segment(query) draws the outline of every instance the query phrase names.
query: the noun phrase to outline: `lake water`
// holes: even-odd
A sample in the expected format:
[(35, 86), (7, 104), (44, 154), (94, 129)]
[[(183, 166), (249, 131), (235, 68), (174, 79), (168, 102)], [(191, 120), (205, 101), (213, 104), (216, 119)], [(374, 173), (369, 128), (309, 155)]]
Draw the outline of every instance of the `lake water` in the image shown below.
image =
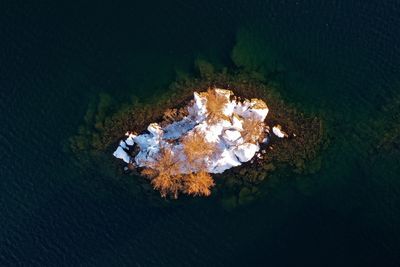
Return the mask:
[[(373, 150), (377, 131), (375, 121), (392, 129), (400, 126), (399, 118), (386, 114), (384, 108), (400, 95), (399, 71), (400, 53), (400, 2), (392, 0), (380, 1), (185, 1), (181, 0), (143, 3), (123, 2), (110, 4), (99, 1), (76, 3), (69, 1), (9, 1), (0, 5), (0, 266), (343, 266), (400, 266), (400, 175), (399, 146), (391, 146), (383, 152)], [(330, 130), (330, 145), (323, 155), (321, 171), (306, 177), (290, 174), (282, 181), (265, 181), (269, 190), (265, 198), (228, 212), (213, 198), (180, 199), (156, 206), (135, 191), (127, 176), (112, 180), (106, 172), (82, 170), (74, 165), (70, 154), (64, 152), (63, 147), (67, 139), (74, 134), (81, 123), (90, 99), (101, 91), (122, 98), (129, 92), (143, 99), (163, 90), (175, 77), (176, 71), (193, 71), (193, 61), (200, 56), (221, 65), (232, 66), (230, 58), (238, 32), (244, 31), (264, 45), (253, 53), (256, 58), (266, 51), (286, 70), (281, 82), (285, 85), (281, 92), (288, 101), (299, 103), (328, 117), (327, 125)]]

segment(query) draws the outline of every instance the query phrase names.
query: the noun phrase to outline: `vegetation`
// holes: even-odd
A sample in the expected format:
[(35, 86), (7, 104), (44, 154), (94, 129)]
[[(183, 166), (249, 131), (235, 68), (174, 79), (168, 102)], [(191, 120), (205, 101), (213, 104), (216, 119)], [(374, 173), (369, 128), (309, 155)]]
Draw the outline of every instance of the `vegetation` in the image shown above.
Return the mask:
[(265, 124), (259, 120), (253, 117), (254, 118), (249, 118), (243, 121), (243, 122), (242, 128), (243, 127), (242, 135), (245, 141), (246, 142), (250, 143), (254, 143), (261, 142), (264, 136), (265, 136), (263, 133), (265, 128)]
[[(197, 132), (183, 137), (182, 143), (184, 148), (184, 152), (188, 160), (187, 162), (183, 162), (172, 153), (172, 150), (167, 147), (162, 148), (156, 161), (151, 164), (146, 168), (141, 171), (141, 174), (151, 180), (151, 183), (154, 189), (159, 191), (162, 197), (170, 196), (174, 198), (177, 198), (180, 192), (195, 196), (209, 196), (211, 192), (210, 188), (215, 185), (214, 181), (209, 173), (205, 172), (205, 159), (211, 156), (215, 151), (215, 146), (212, 144), (205, 141), (204, 136), (203, 136)], [(181, 173), (181, 169), (186, 163), (194, 167), (198, 171), (187, 174)]]
[(246, 70), (261, 73), (268, 74), (268, 72), (276, 71), (277, 67), (277, 56), (265, 36), (259, 32), (254, 28), (250, 28), (244, 27), (239, 29), (236, 38), (236, 44), (233, 49), (231, 54), (231, 58), (235, 65)]
[(220, 94), (216, 93), (216, 91), (210, 88), (208, 88), (207, 92), (202, 95), (206, 97), (206, 106), (208, 113), (208, 118), (207, 118), (209, 122), (215, 122), (221, 119), (225, 119), (228, 118), (224, 115), (223, 110), (225, 106), (228, 102), (228, 99), (224, 96)]
[(204, 171), (203, 171), (196, 173), (192, 173), (184, 176), (184, 183), (185, 185), (183, 191), (184, 193), (195, 196), (208, 196), (212, 193), (211, 192), (210, 188), (214, 186), (215, 184), (210, 174)]
[(173, 154), (170, 149), (166, 148), (162, 149), (156, 161), (140, 173), (150, 179), (154, 189), (159, 191), (162, 197), (171, 196), (176, 199), (180, 192), (195, 196), (209, 196), (211, 192), (210, 188), (215, 185), (211, 175), (204, 170), (204, 157), (211, 154), (213, 151), (211, 147), (204, 149), (193, 142), (200, 139), (199, 134), (195, 136), (186, 138), (187, 149), (184, 151), (190, 151), (190, 148), (194, 148), (194, 153), (188, 152), (190, 155), (190, 161), (197, 165), (200, 169), (196, 172), (185, 174), (181, 173), (181, 169), (184, 163), (176, 158)]
[(212, 143), (206, 141), (203, 135), (197, 132), (193, 132), (195, 133), (187, 135), (183, 138), (182, 142), (184, 153), (187, 159), (189, 164), (200, 171), (203, 171), (205, 168), (205, 160), (211, 156), (212, 154), (216, 152), (217, 147)]
[(163, 122), (167, 124), (171, 123), (175, 121), (178, 121), (182, 119), (189, 114), (188, 113), (187, 107), (183, 107), (181, 108), (169, 108), (165, 110), (163, 114), (162, 121)]

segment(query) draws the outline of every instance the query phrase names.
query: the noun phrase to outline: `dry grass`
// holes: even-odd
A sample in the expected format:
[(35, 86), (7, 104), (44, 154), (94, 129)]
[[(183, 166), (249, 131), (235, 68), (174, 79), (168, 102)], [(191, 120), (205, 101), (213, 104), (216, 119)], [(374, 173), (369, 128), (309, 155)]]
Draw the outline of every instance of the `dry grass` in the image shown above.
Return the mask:
[(244, 139), (245, 142), (252, 143), (257, 143), (264, 135), (263, 136), (264, 127), (265, 127), (264, 123), (255, 118), (248, 118), (243, 120), (243, 130), (242, 135)]
[(188, 111), (187, 107), (186, 106), (178, 109), (176, 108), (170, 108), (165, 110), (163, 114), (163, 122), (168, 123), (172, 123), (176, 121), (182, 120), (183, 118), (189, 114)]

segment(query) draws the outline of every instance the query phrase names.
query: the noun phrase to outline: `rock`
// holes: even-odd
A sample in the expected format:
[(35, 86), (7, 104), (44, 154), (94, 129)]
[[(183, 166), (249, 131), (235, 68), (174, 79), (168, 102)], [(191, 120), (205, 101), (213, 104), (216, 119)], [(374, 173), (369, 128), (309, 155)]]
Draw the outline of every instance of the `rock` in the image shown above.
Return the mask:
[(220, 156), (220, 158), (216, 161), (215, 165), (212, 169), (211, 172), (214, 173), (221, 173), (228, 169), (241, 165), (241, 163), (238, 159), (233, 151), (234, 150), (231, 150), (225, 149)]
[(241, 162), (246, 162), (251, 160), (255, 154), (259, 149), (259, 146), (251, 143), (244, 143), (246, 144), (239, 145), (234, 151), (235, 154)]
[(131, 158), (130, 157), (126, 152), (121, 146), (118, 146), (117, 150), (113, 153), (113, 156), (117, 158), (122, 159), (124, 162), (129, 163)]
[(262, 141), (262, 144), (268, 144), (270, 142), (270, 138), (269, 137), (265, 137)]
[(289, 136), (286, 133), (281, 130), (281, 126), (279, 125), (275, 126), (274, 126), (272, 130), (275, 135), (280, 138), (283, 138)]
[(123, 148), (124, 149), (129, 149), (127, 146), (127, 145), (122, 139), (119, 144), (119, 146)]

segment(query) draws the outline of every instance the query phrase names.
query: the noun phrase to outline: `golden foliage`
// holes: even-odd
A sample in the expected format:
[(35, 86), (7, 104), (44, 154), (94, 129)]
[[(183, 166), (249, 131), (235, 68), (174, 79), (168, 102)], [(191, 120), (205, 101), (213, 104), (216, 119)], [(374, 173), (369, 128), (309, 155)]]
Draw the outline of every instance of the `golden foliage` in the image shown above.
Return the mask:
[(192, 165), (193, 167), (202, 170), (205, 166), (205, 159), (210, 156), (214, 153), (216, 149), (216, 145), (212, 143), (206, 141), (204, 135), (198, 132), (194, 132), (193, 134), (190, 134), (184, 137), (182, 141), (184, 154), (188, 160), (188, 163)]
[[(182, 188), (182, 175), (178, 173), (180, 173), (181, 162), (175, 158), (171, 150), (167, 148), (163, 148), (160, 152), (156, 162), (152, 163), (150, 168), (155, 171), (156, 175), (151, 181), (151, 183), (155, 189), (160, 191), (161, 196), (166, 197), (167, 194), (170, 194), (176, 198), (177, 198), (179, 192)], [(145, 173), (152, 174), (152, 171), (144, 169)]]
[(169, 175), (179, 174), (180, 170), (181, 163), (178, 158), (177, 160), (171, 150), (168, 148), (162, 148), (157, 158), (156, 162), (152, 163), (150, 167), (156, 170), (160, 173), (165, 173)]
[(214, 182), (210, 174), (204, 171), (205, 165), (203, 160), (205, 155), (209, 155), (214, 151), (212, 145), (212, 144), (206, 142), (200, 133), (189, 137), (185, 138), (185, 143), (188, 150), (184, 153), (188, 153), (190, 156), (189, 164), (198, 164), (199, 172), (188, 174), (180, 174), (180, 169), (182, 162), (176, 159), (170, 149), (165, 148), (161, 150), (156, 162), (152, 163), (149, 167), (142, 170), (141, 174), (149, 178), (154, 189), (159, 191), (162, 197), (169, 195), (177, 199), (179, 192), (181, 192), (195, 196), (207, 196), (211, 194), (210, 188), (214, 186)]
[(202, 171), (203, 172), (189, 174), (184, 176), (184, 192), (190, 195), (197, 196), (208, 196), (212, 193), (211, 192), (210, 188), (215, 185), (214, 181), (209, 173)]
[(146, 168), (144, 169), (139, 173), (142, 175), (150, 179), (151, 179), (157, 176), (158, 174), (158, 172), (154, 169), (150, 168)]
[(223, 110), (225, 106), (229, 102), (227, 98), (223, 95), (219, 94), (214, 90), (209, 88), (205, 94), (204, 92), (204, 97), (205, 95), (207, 102), (206, 101), (206, 106), (208, 113), (208, 117), (206, 118), (210, 121), (217, 121), (220, 119), (227, 119), (226, 115), (223, 114)]
[(166, 173), (161, 173), (153, 179), (151, 181), (151, 185), (152, 183), (154, 189), (159, 191), (162, 197), (166, 197), (169, 193), (170, 194), (175, 198), (179, 197), (178, 196), (178, 192), (182, 190), (182, 176), (180, 175), (170, 175)]
[(264, 123), (257, 119), (253, 117), (244, 119), (242, 126), (243, 130), (242, 135), (245, 141), (246, 142), (251, 143), (255, 143), (260, 140), (263, 136), (264, 127)]

